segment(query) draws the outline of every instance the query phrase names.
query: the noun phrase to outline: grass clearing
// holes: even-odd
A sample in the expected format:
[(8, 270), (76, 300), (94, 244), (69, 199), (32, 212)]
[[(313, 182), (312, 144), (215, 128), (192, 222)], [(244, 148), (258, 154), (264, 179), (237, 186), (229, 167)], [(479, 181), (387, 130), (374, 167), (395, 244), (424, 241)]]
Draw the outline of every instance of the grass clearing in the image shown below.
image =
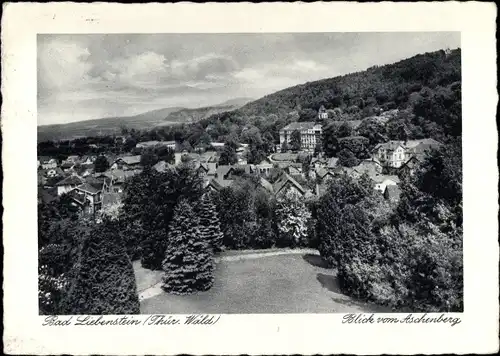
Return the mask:
[[(232, 313), (336, 313), (359, 312), (389, 312), (389, 310), (370, 304), (356, 301), (340, 293), (334, 271), (326, 267), (318, 255), (307, 253), (304, 254), (273, 255), (250, 259), (217, 262), (214, 285), (209, 291), (185, 296), (179, 296), (163, 293), (141, 301), (141, 314), (172, 314), (205, 313), (221, 314)], [(144, 286), (156, 280), (161, 281), (161, 272), (148, 271), (137, 274), (138, 286)], [(144, 277), (148, 282), (140, 280)]]

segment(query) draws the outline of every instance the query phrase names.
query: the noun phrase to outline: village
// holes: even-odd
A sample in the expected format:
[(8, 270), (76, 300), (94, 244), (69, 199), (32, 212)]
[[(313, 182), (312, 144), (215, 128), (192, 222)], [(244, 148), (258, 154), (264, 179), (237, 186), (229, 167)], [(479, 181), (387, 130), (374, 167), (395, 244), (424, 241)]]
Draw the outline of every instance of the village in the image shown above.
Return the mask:
[[(320, 146), (323, 133), (322, 125), (317, 122), (328, 118), (328, 114), (323, 106), (318, 109), (318, 121), (314, 122), (292, 122), (280, 130), (280, 143), (276, 145), (275, 151), (257, 164), (247, 164), (248, 144), (240, 143), (236, 149), (237, 163), (227, 165), (219, 164), (220, 153), (225, 146), (225, 142), (211, 142), (208, 149), (195, 152), (181, 151), (180, 142), (170, 141), (154, 141), (140, 142), (136, 144), (136, 152), (157, 147), (165, 147), (173, 152), (174, 162), (159, 161), (151, 167), (160, 173), (184, 163), (189, 163), (203, 179), (205, 189), (218, 191), (222, 188), (231, 186), (235, 178), (243, 174), (256, 177), (261, 185), (278, 199), (291, 189), (302, 198), (318, 198), (325, 192), (328, 182), (331, 178), (345, 174), (356, 179), (365, 174), (372, 180), (374, 189), (390, 202), (397, 203), (401, 191), (399, 187), (402, 177), (407, 174), (412, 174), (416, 165), (423, 160), (428, 151), (441, 145), (436, 140), (428, 138), (417, 140), (397, 141), (393, 140), (377, 144), (370, 153), (371, 157), (360, 161), (358, 165), (351, 167), (340, 166), (338, 157), (325, 157), (322, 152), (315, 153), (315, 149)], [(141, 155), (129, 153), (117, 156), (105, 153), (98, 156), (82, 156), (72, 155), (61, 161), (51, 157), (38, 157), (38, 201), (48, 203), (65, 194), (71, 199), (72, 205), (84, 215), (93, 216), (103, 209), (120, 204), (126, 180), (142, 172)], [(290, 150), (292, 136), (296, 132), (300, 133), (300, 150)], [(96, 161), (105, 159), (105, 170), (96, 171)]]

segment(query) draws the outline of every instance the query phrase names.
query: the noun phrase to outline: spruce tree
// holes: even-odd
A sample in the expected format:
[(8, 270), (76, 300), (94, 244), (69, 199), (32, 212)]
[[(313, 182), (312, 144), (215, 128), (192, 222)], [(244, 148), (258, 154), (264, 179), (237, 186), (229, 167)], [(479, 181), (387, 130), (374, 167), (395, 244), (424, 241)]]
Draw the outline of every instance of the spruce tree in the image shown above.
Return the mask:
[(202, 196), (199, 206), (197, 210), (197, 214), (200, 220), (200, 227), (201, 233), (205, 239), (210, 245), (215, 253), (222, 251), (223, 238), (223, 234), (221, 230), (219, 217), (217, 212), (216, 207), (212, 200), (211, 196), (207, 193)]
[(163, 277), (163, 289), (173, 294), (187, 294), (199, 291), (207, 291), (213, 284), (213, 275), (214, 265), (212, 248), (200, 232), (199, 221), (192, 207), (186, 200), (181, 199), (174, 210), (174, 216), (169, 229), (168, 244), (165, 253), (165, 258), (163, 262), (163, 269), (165, 273)]
[(62, 301), (62, 310), (64, 314), (139, 314), (140, 310), (138, 296), (132, 264), (126, 252), (125, 247), (114, 222), (105, 219), (102, 223), (96, 225), (93, 230), (84, 241), (74, 270), (70, 273), (68, 290)]

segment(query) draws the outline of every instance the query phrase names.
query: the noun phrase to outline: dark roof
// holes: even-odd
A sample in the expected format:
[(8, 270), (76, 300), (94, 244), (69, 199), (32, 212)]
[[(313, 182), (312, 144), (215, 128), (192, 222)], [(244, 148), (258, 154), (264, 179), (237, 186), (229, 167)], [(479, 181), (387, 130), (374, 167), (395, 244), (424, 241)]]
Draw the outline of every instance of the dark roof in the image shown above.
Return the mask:
[(82, 205), (90, 203), (89, 201), (85, 199), (85, 194), (83, 191), (79, 191), (75, 189), (74, 189), (67, 193), (67, 195), (80, 205)]
[(75, 188), (78, 189), (78, 190), (87, 192), (91, 194), (96, 194), (102, 190), (95, 187), (95, 186), (88, 183), (85, 183)]
[(277, 181), (273, 184), (273, 188), (274, 194), (275, 194), (279, 193), (286, 184), (288, 182), (289, 182), (295, 186), (303, 195), (305, 192), (304, 188), (294, 179), (288, 174), (287, 173), (283, 173)]
[(142, 155), (136, 155), (134, 156), (123, 156), (116, 159), (116, 161), (122, 160), (125, 164), (130, 165), (136, 164), (140, 164), (141, 156)]
[(85, 182), (83, 178), (81, 178), (76, 175), (72, 175), (63, 179), (57, 183), (56, 182), (56, 186), (73, 185), (79, 185)]

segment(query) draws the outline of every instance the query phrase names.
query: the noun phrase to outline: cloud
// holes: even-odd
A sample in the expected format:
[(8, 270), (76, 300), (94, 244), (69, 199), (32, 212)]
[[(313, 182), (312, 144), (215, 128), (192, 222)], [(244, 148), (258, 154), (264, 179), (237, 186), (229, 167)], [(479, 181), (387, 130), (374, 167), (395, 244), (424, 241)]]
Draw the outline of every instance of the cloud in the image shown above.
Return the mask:
[(47, 92), (58, 91), (62, 91), (75, 87), (83, 82), (90, 80), (88, 73), (92, 66), (87, 60), (90, 54), (87, 48), (83, 47), (76, 43), (69, 43), (65, 41), (56, 39), (40, 45), (38, 56), (38, 85), (42, 98)]

